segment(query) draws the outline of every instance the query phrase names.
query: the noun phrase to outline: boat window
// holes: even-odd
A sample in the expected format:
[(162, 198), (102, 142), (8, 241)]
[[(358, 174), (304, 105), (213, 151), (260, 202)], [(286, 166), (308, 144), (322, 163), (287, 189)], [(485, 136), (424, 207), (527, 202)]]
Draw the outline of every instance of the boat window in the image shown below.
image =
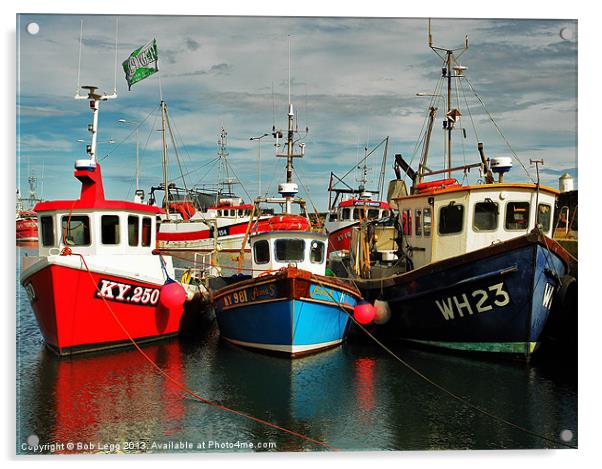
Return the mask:
[(253, 246), (255, 261), (256, 264), (264, 264), (270, 262), (270, 257), (269, 244), (267, 240), (262, 240), (255, 242)]
[(101, 240), (102, 244), (112, 245), (119, 244), (120, 240), (119, 231), (119, 215), (103, 215), (101, 218)]
[(329, 221), (336, 221), (338, 218), (338, 214), (333, 212), (329, 214)]
[(147, 247), (151, 245), (152, 225), (152, 219), (149, 217), (143, 217), (142, 222), (142, 237), (141, 242), (142, 246)]
[(506, 211), (505, 226), (507, 230), (524, 230), (528, 229), (529, 221), (529, 213), (530, 207), (529, 202), (509, 202), (506, 207)]
[(367, 218), (370, 219), (378, 219), (379, 217), (379, 209), (369, 209)]
[(537, 224), (541, 225), (542, 231), (546, 232), (550, 229), (551, 219), (551, 206), (547, 204), (539, 204), (538, 209)]
[(62, 232), (65, 240), (65, 244), (69, 246), (85, 246), (90, 245), (90, 226), (89, 217), (84, 215), (76, 215), (71, 217), (67, 216), (62, 217)]
[(410, 209), (406, 209), (405, 211), (404, 209), (402, 216), (403, 230), (403, 234), (406, 235), (411, 235), (412, 233), (412, 210)]
[(238, 211), (238, 216), (243, 216), (243, 211), (244, 210), (240, 209)]
[(482, 202), (475, 203), (473, 226), (474, 231), (487, 231), (496, 230), (498, 226), (499, 211), (498, 204), (489, 200)]
[(222, 216), (222, 212), (221, 210), (217, 210), (217, 216), (221, 216), (220, 217)]
[(363, 215), (364, 208), (355, 208), (353, 211), (353, 218), (354, 220), (358, 220), (360, 219), (360, 215)]
[(131, 215), (128, 218), (128, 242), (129, 246), (137, 246), (139, 237), (139, 217)]
[(344, 220), (349, 220), (351, 217), (351, 209), (349, 208), (343, 208), (342, 213), (341, 219)]
[(430, 237), (431, 235), (432, 218), (431, 217), (431, 209), (429, 208), (424, 208), (423, 211), (423, 235), (426, 237)]
[(383, 210), (382, 213), (381, 217), (384, 218), (389, 216), (389, 211), (387, 210)]
[(41, 216), (42, 242), (42, 246), (55, 246), (55, 238), (53, 216)]
[(422, 236), (422, 225), (421, 221), (422, 213), (420, 209), (417, 209), (415, 213), (415, 226), (416, 236)]
[(462, 232), (463, 227), (463, 218), (464, 206), (461, 204), (457, 204), (452, 201), (449, 205), (440, 208), (439, 217), (439, 234), (449, 234)]
[(310, 256), (310, 262), (320, 264), (324, 261), (324, 243), (319, 241), (312, 241), (311, 245)]
[(277, 261), (292, 261), (299, 262), (304, 260), (305, 241), (301, 239), (279, 239), (275, 241), (275, 256)]

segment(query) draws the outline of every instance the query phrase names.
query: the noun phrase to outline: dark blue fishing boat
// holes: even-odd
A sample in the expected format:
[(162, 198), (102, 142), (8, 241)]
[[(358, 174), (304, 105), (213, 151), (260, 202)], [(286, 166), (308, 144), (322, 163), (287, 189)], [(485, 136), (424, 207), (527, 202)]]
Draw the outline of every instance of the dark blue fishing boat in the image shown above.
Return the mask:
[[(422, 344), (458, 350), (517, 354), (528, 357), (537, 349), (553, 310), (562, 305), (568, 289), (574, 286), (576, 265), (565, 250), (552, 238), (552, 223), (558, 190), (539, 185), (539, 179), (524, 184), (506, 183), (503, 176), (512, 168), (512, 159), (508, 157), (486, 158), (482, 142), (477, 145), (480, 163), (452, 167), (452, 132), (463, 129), (460, 110), (451, 107), (454, 101), (449, 94), (443, 124), (445, 140), (444, 169), (432, 171), (427, 165), (431, 132), (437, 109), (434, 102), (443, 95), (436, 93), (432, 95), (425, 132), (421, 138), (424, 143), (420, 162), (416, 171), (396, 154), (396, 178), (389, 187), (389, 202), (397, 211), (397, 217), (368, 222), (353, 231), (349, 261), (334, 267), (337, 272), (347, 271), (366, 298), (375, 302), (377, 313), (375, 321), (381, 333)], [(466, 68), (457, 63), (456, 50), (438, 48), (429, 44), (443, 61), (442, 77), (435, 90), (443, 90), (446, 81), (448, 93), (462, 86)], [(471, 167), (482, 176), (476, 185), (463, 185), (453, 178), (454, 172), (463, 171), (465, 180)], [(402, 169), (411, 181), (409, 191), (401, 176)], [(460, 83), (453, 88), (452, 79)]]

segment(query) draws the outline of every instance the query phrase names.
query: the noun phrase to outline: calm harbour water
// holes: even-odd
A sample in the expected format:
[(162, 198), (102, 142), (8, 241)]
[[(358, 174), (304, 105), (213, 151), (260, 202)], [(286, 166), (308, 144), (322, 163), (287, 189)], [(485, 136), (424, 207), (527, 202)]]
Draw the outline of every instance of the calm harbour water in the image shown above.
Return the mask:
[[(538, 448), (558, 448), (562, 446), (511, 427), (471, 409), (438, 390), (370, 342), (350, 341), (337, 348), (308, 357), (291, 360), (252, 352), (221, 342), (215, 323), (192, 339), (175, 338), (144, 347), (144, 351), (169, 375), (208, 400), (270, 422), (342, 450), (412, 450)], [(200, 402), (177, 389), (170, 381), (156, 372), (135, 348), (60, 360), (45, 348), (24, 290), (17, 284), (17, 454), (32, 454), (26, 443), (39, 441), (38, 452), (47, 453), (99, 452), (322, 451), (327, 447)], [(509, 361), (492, 361), (431, 351), (407, 349), (398, 344), (392, 347), (396, 354), (436, 382), (478, 406), (531, 431), (560, 442), (563, 429), (572, 431), (571, 445), (577, 445), (577, 363), (560, 366), (551, 358), (537, 360), (530, 365)], [(17, 283), (20, 275), (20, 259), (26, 252), (35, 256), (36, 249), (17, 248)]]

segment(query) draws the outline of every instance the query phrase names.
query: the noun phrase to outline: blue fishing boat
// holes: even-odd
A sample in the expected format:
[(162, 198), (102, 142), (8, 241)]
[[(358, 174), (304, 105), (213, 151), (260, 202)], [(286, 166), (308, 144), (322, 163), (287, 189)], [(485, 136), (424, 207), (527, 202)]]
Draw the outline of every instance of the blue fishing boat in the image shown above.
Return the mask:
[[(422, 153), (417, 169), (413, 169), (400, 155), (396, 155), (396, 178), (389, 186), (389, 203), (398, 211), (395, 216), (365, 223), (351, 234), (350, 259), (332, 268), (340, 275), (346, 273), (354, 279), (364, 297), (374, 302), (377, 312), (373, 329), (377, 332), (416, 343), (456, 350), (504, 353), (529, 357), (538, 349), (552, 316), (562, 309), (568, 292), (576, 287), (576, 263), (552, 237), (552, 223), (558, 191), (540, 184), (538, 166), (544, 161), (533, 161), (538, 172), (537, 179), (526, 183), (509, 183), (503, 180), (512, 167), (512, 157), (486, 158), (483, 143), (476, 144), (479, 162), (455, 167), (452, 163), (452, 135), (463, 128), (461, 110), (452, 107), (451, 89), (462, 89), (466, 68), (456, 60), (468, 47), (467, 39), (465, 47), (458, 50), (442, 49), (429, 44), (442, 60), (442, 77), (435, 90), (448, 89), (447, 99), (435, 91), (428, 112), (427, 124), (424, 128)], [(436, 101), (440, 97), (446, 106), (443, 124), (445, 148), (443, 169), (433, 170), (427, 164), (432, 129), (437, 112)], [(464, 184), (470, 169), (479, 171), (480, 179), (476, 184)], [(462, 171), (463, 183), (454, 178), (454, 173)], [(402, 177), (402, 170), (411, 183), (409, 188)]]
[[(220, 280), (227, 284), (214, 292), (216, 316), (222, 338), (237, 345), (283, 354), (293, 357), (314, 352), (340, 344), (346, 337), (354, 307), (360, 298), (359, 290), (344, 281), (325, 275), (326, 267), (327, 235), (314, 231), (309, 220), (304, 201), (296, 196), (299, 187), (292, 180), (292, 158), (303, 156), (304, 144), (300, 145), (300, 153), (294, 154), (294, 119), (293, 106), (289, 103), (287, 151), (276, 155), (287, 157), (287, 182), (278, 185), (279, 198), (256, 198), (240, 255), (241, 266), (247, 239), (250, 243), (252, 275), (238, 275)], [(253, 219), (261, 214), (260, 204), (279, 204), (284, 212), (269, 218), (267, 232), (264, 225), (261, 232)], [(274, 135), (277, 139), (282, 132), (274, 130)], [(293, 208), (298, 206), (300, 214), (293, 213)]]

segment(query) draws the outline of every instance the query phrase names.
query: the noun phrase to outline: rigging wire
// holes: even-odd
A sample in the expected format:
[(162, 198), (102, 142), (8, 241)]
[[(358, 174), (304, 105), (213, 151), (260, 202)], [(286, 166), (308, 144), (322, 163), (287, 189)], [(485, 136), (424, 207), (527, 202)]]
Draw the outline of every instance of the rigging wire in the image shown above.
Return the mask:
[(460, 90), (464, 99), (465, 105), (469, 115), (470, 120), (473, 130), (475, 137), (476, 142), (480, 142), (478, 134), (470, 108), (468, 101), (466, 97), (465, 88), (462, 86)]
[(471, 83), (467, 78), (466, 81), (473, 92), (475, 96), (482, 105), (483, 109), (498, 132), (507, 146), (510, 150), (514, 157), (519, 163), (532, 183), (535, 184), (535, 182), (531, 176), (529, 172), (514, 150), (509, 142), (506, 138), (501, 130), (485, 106), (483, 101), (474, 88)]
[[(151, 357), (147, 355), (134, 339), (119, 319), (104, 296), (100, 295), (106, 307), (121, 330), (125, 333), (129, 340), (136, 349), (156, 371), (183, 392), (191, 396), (198, 401), (205, 404), (213, 407), (245, 418), (278, 430), (316, 444), (331, 450), (337, 451), (339, 449), (326, 443), (278, 425), (268, 421), (218, 403), (203, 397), (189, 387), (172, 376), (160, 367)], [(85, 268), (95, 289), (100, 293), (99, 288), (89, 268), (83, 255), (76, 253), (72, 253), (70, 249), (65, 254), (75, 255), (80, 257)]]
[(123, 139), (110, 151), (106, 153), (103, 157), (98, 160), (102, 161), (107, 158), (112, 154), (124, 143), (141, 127), (143, 123), (147, 121), (151, 115), (157, 111), (160, 107), (154, 107), (138, 125), (132, 126), (129, 134)]
[(247, 191), (241, 181), (237, 174), (231, 166), (227, 159), (224, 159), (226, 169), (230, 169), (234, 175), (236, 179), (240, 184), (244, 192), (251, 202), (253, 199)]
[(174, 133), (172, 129), (169, 115), (166, 111), (165, 115), (171, 140), (179, 170), (181, 175), (177, 179), (181, 178), (184, 186), (185, 194), (185, 200), (187, 200), (189, 195), (188, 190), (184, 176), (178, 150), (177, 151), (177, 146), (175, 142)]
[[(520, 425), (514, 423), (474, 404), (467, 399), (447, 389), (447, 388), (433, 380), (403, 359), (396, 354), (372, 334), (362, 325), (336, 300), (328, 289), (324, 289), (335, 303), (336, 303), (340, 310), (347, 314), (354, 323), (379, 346), (393, 358), (404, 366), (413, 373), (431, 385), (450, 397), (464, 405), (486, 416), (520, 431), (555, 444), (574, 449), (578, 449), (576, 446), (554, 439), (530, 430)], [(321, 285), (320, 280), (313, 274), (311, 278)], [(357, 284), (353, 278), (348, 278), (355, 286), (357, 289)], [(347, 267), (343, 264), (344, 267), (347, 271)]]
[(308, 199), (315, 213), (318, 220), (319, 222), (319, 212), (311, 197), (311, 194), (309, 190), (308, 186), (306, 186), (301, 177), (301, 173), (299, 169), (297, 168), (293, 167), (293, 171), (296, 175), (299, 181), (304, 189)]
[[(456, 103), (457, 109), (460, 109), (460, 93), (459, 88), (460, 76), (459, 79), (454, 80), (455, 88), (456, 94), (455, 92)], [(464, 166), (466, 166), (466, 158), (464, 138), (460, 139), (462, 148), (463, 162)], [(458, 116), (459, 122), (457, 123), (462, 123), (461, 127), (462, 131), (462, 137), (464, 137), (463, 116)], [(465, 179), (466, 177), (466, 169), (464, 172)]]

